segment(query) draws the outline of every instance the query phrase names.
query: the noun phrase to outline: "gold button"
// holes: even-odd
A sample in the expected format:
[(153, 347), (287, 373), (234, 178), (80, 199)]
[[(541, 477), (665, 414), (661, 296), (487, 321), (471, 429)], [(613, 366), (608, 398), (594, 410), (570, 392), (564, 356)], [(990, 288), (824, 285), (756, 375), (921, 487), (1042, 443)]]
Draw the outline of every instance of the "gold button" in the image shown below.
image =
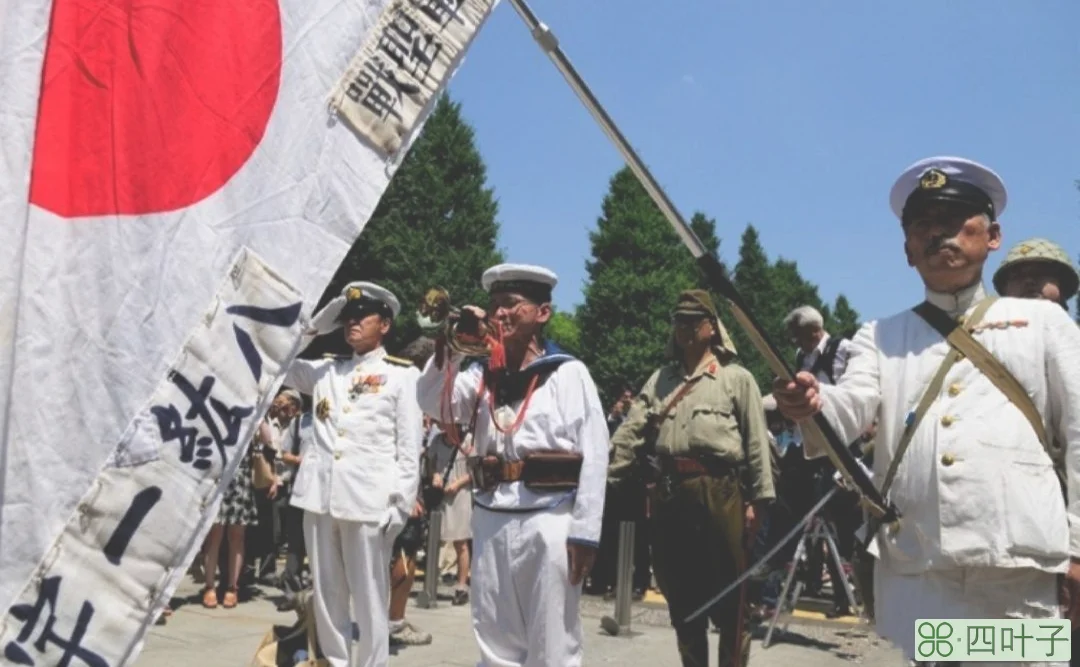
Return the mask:
[(338, 429), (337, 434), (339, 436), (344, 436), (345, 434), (345, 430), (343, 429)]
[(942, 465), (947, 466), (952, 466), (955, 462), (955, 457), (950, 454), (944, 454), (941, 458)]
[(349, 413), (351, 410), (352, 409), (348, 406), (346, 406), (343, 408), (343, 412), (345, 413)]
[(946, 415), (941, 418), (941, 424), (946, 427), (951, 426), (954, 422), (954, 417)]
[(961, 391), (961, 385), (955, 383), (950, 386), (948, 390), (948, 394), (953, 397), (957, 396)]
[(340, 460), (342, 457), (342, 453), (339, 451), (335, 451), (334, 456), (335, 460)]

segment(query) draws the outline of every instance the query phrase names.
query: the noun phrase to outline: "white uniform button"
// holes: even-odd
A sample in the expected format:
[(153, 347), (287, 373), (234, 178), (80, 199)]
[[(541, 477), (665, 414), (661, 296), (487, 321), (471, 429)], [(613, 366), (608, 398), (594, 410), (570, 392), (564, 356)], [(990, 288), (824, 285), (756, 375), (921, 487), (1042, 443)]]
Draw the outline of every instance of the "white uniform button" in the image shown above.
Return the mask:
[(347, 413), (351, 412), (351, 408), (349, 406), (345, 406), (343, 409), (344, 414), (345, 413)]
[(337, 431), (337, 435), (340, 436), (344, 436), (345, 434), (345, 430), (343, 429), (338, 429)]
[(342, 457), (342, 452), (340, 451), (335, 451), (334, 455), (334, 459), (339, 461)]

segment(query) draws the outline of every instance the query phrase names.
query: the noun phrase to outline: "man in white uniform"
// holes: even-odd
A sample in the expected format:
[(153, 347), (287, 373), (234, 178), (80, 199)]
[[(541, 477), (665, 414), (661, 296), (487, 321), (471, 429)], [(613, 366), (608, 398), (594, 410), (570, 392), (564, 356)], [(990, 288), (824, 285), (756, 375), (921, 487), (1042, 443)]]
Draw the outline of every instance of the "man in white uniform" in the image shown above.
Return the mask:
[[(386, 667), (389, 654), (388, 603), (391, 547), (414, 506), (419, 480), (419, 458), (422, 434), (422, 417), (416, 398), (416, 383), (419, 371), (410, 361), (388, 356), (382, 343), (401, 307), (392, 293), (369, 282), (350, 283), (312, 322), (320, 334), (344, 326), (345, 341), (355, 350), (351, 357), (315, 361), (297, 360), (289, 369), (284, 383), (312, 396), (315, 441), (305, 452), (293, 486), (291, 505), (305, 510), (304, 533), (314, 581), (314, 609), (320, 646), (332, 667)], [(350, 602), (360, 634), (349, 662), (350, 626)]]
[(428, 415), (443, 423), (472, 424), (475, 411), (474, 455), (469, 458), (475, 501), (472, 523), (474, 547), (471, 594), (474, 633), (481, 652), (481, 667), (579, 667), (582, 663), (582, 636), (579, 606), (582, 582), (595, 560), (601, 529), (608, 458), (608, 429), (597, 391), (586, 366), (542, 338), (543, 327), (551, 315), (551, 292), (558, 278), (541, 267), (504, 264), (485, 271), (481, 282), (490, 295), (490, 317), (477, 307), (464, 308), (457, 333), (490, 334), (493, 352), (484, 363), (473, 363), (460, 370), (464, 357), (460, 352), (447, 350), (443, 339), (421, 376), (418, 387), (421, 406)]
[[(1076, 619), (1080, 560), (1080, 504), (1067, 509), (1052, 460), (1021, 408), (964, 357), (950, 367), (903, 453), (889, 495), (904, 516), (899, 523), (877, 531), (875, 585), (877, 632), (903, 648), (908, 659), (917, 658), (915, 620), (921, 618), (1060, 618), (1058, 574), (1065, 574), (1065, 589), (1071, 592), (1070, 615)], [(1000, 247), (1002, 234), (998, 221), (1007, 199), (1001, 178), (984, 166), (959, 158), (939, 157), (916, 162), (901, 175), (891, 192), (892, 209), (902, 222), (908, 263), (918, 271), (926, 287), (925, 300), (953, 318), (968, 318), (987, 297), (982, 280), (987, 255)], [(879, 417), (874, 460), (874, 475), (879, 486), (895, 456), (905, 428), (951, 347), (941, 334), (916, 312), (908, 311), (864, 325), (855, 337), (846, 373), (835, 387), (820, 382), (807, 372), (799, 373), (794, 382), (776, 381), (773, 392), (784, 415), (802, 421), (821, 410), (845, 442), (853, 441)], [(1070, 498), (1080, 492), (1080, 462), (1075, 453), (1080, 433), (1080, 332), (1062, 308), (1051, 302), (1004, 298), (990, 302), (979, 324), (965, 326), (1019, 382), (1032, 401), (1066, 472)], [(822, 455), (809, 444), (807, 456)]]

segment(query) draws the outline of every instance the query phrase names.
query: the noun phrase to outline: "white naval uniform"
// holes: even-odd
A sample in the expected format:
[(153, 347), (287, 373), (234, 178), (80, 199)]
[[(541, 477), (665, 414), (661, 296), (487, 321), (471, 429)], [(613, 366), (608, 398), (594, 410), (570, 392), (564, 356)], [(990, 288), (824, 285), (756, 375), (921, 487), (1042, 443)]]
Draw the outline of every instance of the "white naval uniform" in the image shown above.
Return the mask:
[[(590, 374), (583, 363), (569, 357), (534, 392), (519, 430), (508, 436), (493, 427), (487, 396), (480, 403), (474, 435), (475, 456), (499, 454), (516, 461), (533, 452), (575, 452), (584, 457), (577, 491), (541, 494), (527, 489), (519, 482), (502, 484), (491, 492), (475, 491), (472, 525), (474, 549), (471, 576), (471, 599), (474, 634), (481, 654), (480, 667), (579, 667), (583, 656), (579, 605), (582, 585), (570, 586), (567, 542), (576, 542), (598, 547), (605, 495), (609, 441), (605, 415)], [(479, 363), (457, 374), (462, 359), (454, 354), (446, 362), (455, 370), (451, 400), (452, 421), (469, 424), (476, 404), (482, 373)], [(446, 370), (437, 368), (431, 359), (420, 378), (417, 389), (422, 409), (433, 418), (450, 421), (441, 411)], [(505, 430), (520, 411), (521, 400), (496, 412)], [(558, 350), (551, 345), (537, 364), (557, 358)]]
[[(876, 620), (878, 633), (899, 645), (911, 660), (915, 650), (915, 620), (919, 618), (1058, 618), (1056, 575), (1066, 571), (1070, 554), (1080, 557), (1080, 502), (1066, 509), (1052, 463), (1022, 412), (966, 359), (953, 366), (910, 443), (889, 494), (904, 516), (895, 536), (880, 530), (873, 553), (878, 559), (875, 570)], [(823, 412), (845, 443), (853, 440), (879, 416), (874, 462), (875, 478), (882, 479), (891, 462), (909, 413), (913, 411), (949, 348), (938, 332), (911, 310), (863, 326), (857, 334), (845, 374), (837, 386), (821, 385)], [(1028, 392), (1042, 416), (1049, 437), (1066, 451), (1069, 497), (1080, 495), (1080, 330), (1060, 306), (1046, 301), (1001, 298), (986, 312), (975, 338), (1009, 369)], [(956, 318), (969, 312), (986, 294), (981, 284), (952, 295), (928, 292), (926, 298)], [(821, 455), (807, 442), (807, 456)]]
[[(314, 581), (314, 608), (320, 647), (333, 667), (385, 667), (389, 654), (389, 565), (392, 546), (414, 506), (418, 485), (423, 419), (416, 400), (417, 368), (387, 361), (383, 347), (362, 356), (314, 361), (297, 360), (289, 370), (284, 384), (312, 396), (314, 441), (305, 452), (294, 483), (291, 504), (305, 510), (304, 533)], [(349, 395), (355, 381), (370, 377), (379, 383), (378, 390)], [(349, 663), (350, 629), (349, 598), (360, 635)], [(327, 416), (319, 418), (320, 404), (329, 406)]]

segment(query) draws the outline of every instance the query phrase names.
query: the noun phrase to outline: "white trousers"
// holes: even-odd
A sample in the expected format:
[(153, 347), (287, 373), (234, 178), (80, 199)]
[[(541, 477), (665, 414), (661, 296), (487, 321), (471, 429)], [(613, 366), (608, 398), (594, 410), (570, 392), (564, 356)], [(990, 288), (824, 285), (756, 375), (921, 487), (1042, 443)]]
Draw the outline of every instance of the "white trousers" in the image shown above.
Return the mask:
[[(319, 644), (331, 667), (386, 667), (389, 660), (389, 570), (390, 554), (395, 534), (383, 534), (376, 524), (336, 520), (327, 515), (304, 512), (304, 535), (313, 578), (313, 606)], [(359, 634), (350, 662), (349, 656), (352, 633), (350, 614), (350, 599)]]
[[(906, 660), (920, 660), (916, 653), (916, 620), (925, 618), (948, 619), (1056, 619), (1062, 617), (1058, 606), (1057, 575), (1032, 569), (974, 568), (926, 572), (918, 575), (902, 575), (890, 572), (882, 567), (880, 559), (875, 566), (876, 632), (902, 649)], [(962, 667), (1007, 667), (1011, 665), (1040, 665), (1048, 667), (1067, 667), (1068, 662), (974, 662), (965, 660)]]
[(474, 632), (481, 656), (479, 667), (581, 667), (583, 655), (581, 621), (579, 611), (581, 585), (570, 586), (567, 541), (571, 519), (571, 503), (564, 503), (557, 508), (526, 513), (499, 513), (475, 506), (472, 519), (474, 553), (471, 574), (471, 604)]

